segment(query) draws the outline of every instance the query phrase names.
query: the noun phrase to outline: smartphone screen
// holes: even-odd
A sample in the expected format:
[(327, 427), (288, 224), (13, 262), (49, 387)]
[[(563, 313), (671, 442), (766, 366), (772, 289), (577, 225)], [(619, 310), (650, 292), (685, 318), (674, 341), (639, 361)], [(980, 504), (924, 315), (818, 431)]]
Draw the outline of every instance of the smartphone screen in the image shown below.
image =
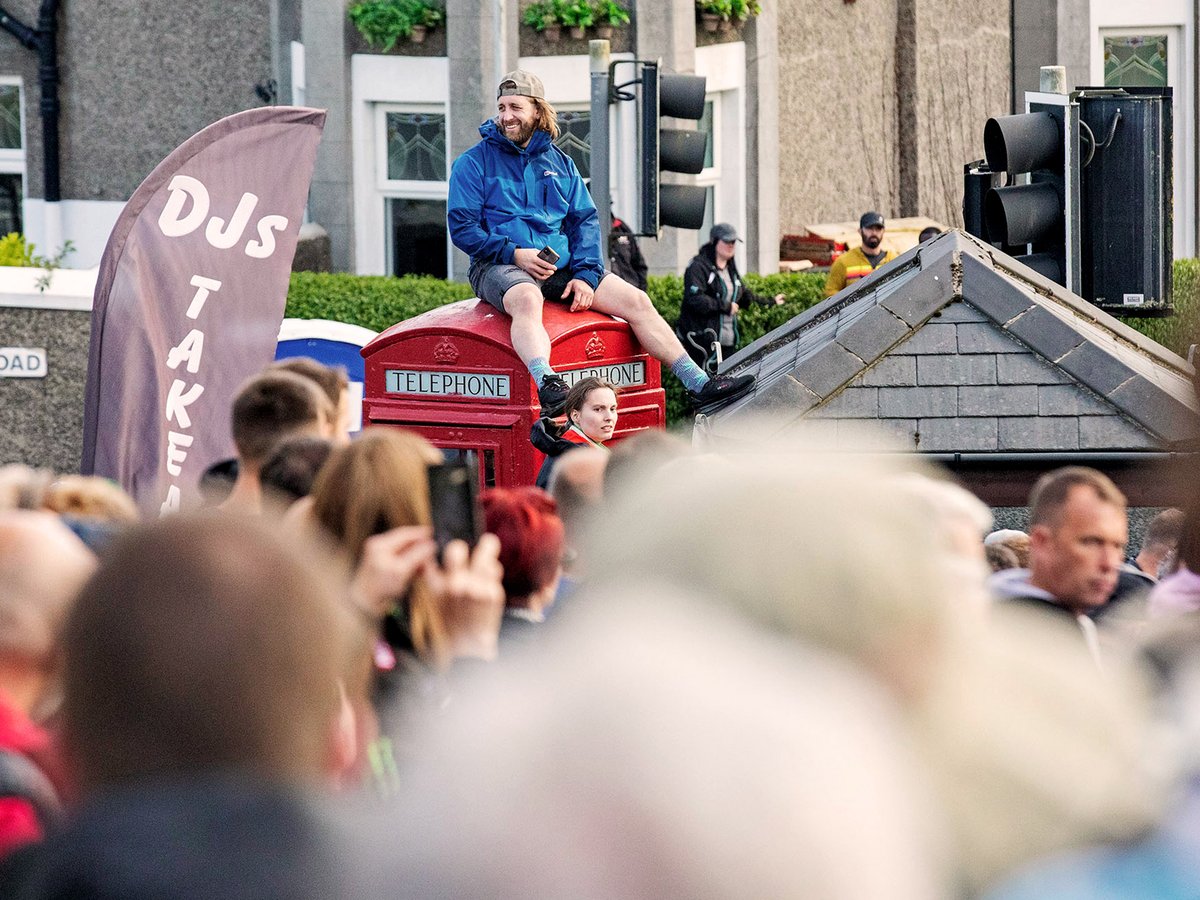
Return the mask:
[(481, 532), (480, 524), (482, 520), (477, 500), (478, 482), (477, 464), (474, 455), (464, 458), (429, 466), (428, 477), (432, 523), (439, 554), (451, 540), (464, 540), (469, 546), (474, 547)]

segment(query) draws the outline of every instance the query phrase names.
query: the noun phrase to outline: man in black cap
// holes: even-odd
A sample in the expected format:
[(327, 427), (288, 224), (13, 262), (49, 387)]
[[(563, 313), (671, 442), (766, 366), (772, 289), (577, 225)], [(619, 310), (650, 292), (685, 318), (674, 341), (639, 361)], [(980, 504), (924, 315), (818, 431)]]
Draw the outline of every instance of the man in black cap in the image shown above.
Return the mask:
[(747, 301), (764, 305), (782, 304), (786, 298), (780, 293), (771, 298), (758, 295), (745, 286), (738, 273), (735, 257), (736, 243), (740, 240), (733, 225), (722, 223), (711, 228), (708, 242), (690, 262), (684, 276), (684, 295), (676, 332), (692, 359), (707, 372), (715, 372), (721, 358), (736, 351), (739, 339), (737, 318), (739, 310)]
[(511, 344), (534, 378), (544, 416), (561, 413), (569, 385), (549, 364), (550, 340), (542, 323), (543, 302), (565, 303), (572, 312), (590, 309), (627, 320), (640, 344), (682, 381), (698, 410), (744, 394), (753, 387), (753, 375), (711, 376), (696, 365), (645, 293), (605, 269), (597, 210), (573, 161), (552, 142), (558, 134), (557, 114), (546, 98), (541, 78), (520, 69), (502, 76), (497, 91), (497, 116), (480, 126), (482, 140), (456, 159), (450, 175), (447, 219), (453, 244), (472, 258), (468, 277), (479, 298), (511, 316)]
[(835, 260), (829, 272), (824, 291), (825, 297), (831, 297), (849, 285), (868, 275), (880, 266), (896, 258), (895, 252), (881, 248), (885, 225), (883, 216), (879, 212), (871, 211), (864, 214), (860, 220), (859, 231), (862, 241), (861, 246), (844, 253)]

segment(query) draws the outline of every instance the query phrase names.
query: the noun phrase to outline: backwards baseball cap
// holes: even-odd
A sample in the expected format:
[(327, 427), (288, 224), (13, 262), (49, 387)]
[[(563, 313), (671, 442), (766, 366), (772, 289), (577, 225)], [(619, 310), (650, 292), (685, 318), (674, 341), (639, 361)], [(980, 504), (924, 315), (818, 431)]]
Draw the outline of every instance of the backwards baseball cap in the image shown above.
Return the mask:
[(543, 84), (540, 78), (532, 73), (522, 70), (515, 70), (504, 75), (500, 81), (497, 95), (497, 99), (504, 96), (522, 96), (539, 99), (546, 99)]
[(731, 224), (725, 223), (719, 223), (710, 229), (710, 242), (723, 241), (732, 243), (740, 240), (735, 229)]
[(874, 211), (870, 211), (863, 214), (860, 220), (860, 229), (876, 226), (883, 228), (885, 224), (883, 216), (879, 213)]

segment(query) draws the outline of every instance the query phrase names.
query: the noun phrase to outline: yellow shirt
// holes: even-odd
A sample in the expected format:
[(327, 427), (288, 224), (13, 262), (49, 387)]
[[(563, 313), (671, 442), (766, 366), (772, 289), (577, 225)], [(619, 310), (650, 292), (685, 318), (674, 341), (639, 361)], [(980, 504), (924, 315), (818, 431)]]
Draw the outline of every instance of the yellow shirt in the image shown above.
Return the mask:
[(860, 247), (855, 247), (837, 258), (832, 265), (824, 289), (825, 297), (831, 297), (845, 287), (870, 274), (875, 269), (895, 259), (897, 254), (891, 250), (887, 250), (877, 266), (873, 267)]

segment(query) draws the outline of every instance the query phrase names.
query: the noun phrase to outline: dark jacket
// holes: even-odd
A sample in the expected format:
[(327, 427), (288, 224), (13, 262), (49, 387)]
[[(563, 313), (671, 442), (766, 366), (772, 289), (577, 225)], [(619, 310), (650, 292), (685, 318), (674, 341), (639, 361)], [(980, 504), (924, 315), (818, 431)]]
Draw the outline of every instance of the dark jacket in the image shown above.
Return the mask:
[(648, 266), (634, 236), (628, 225), (618, 218), (614, 217), (610, 236), (610, 249), (611, 271), (625, 281), (645, 291), (647, 287)]
[[(716, 355), (711, 346), (720, 334), (721, 316), (729, 314), (733, 303), (743, 306), (749, 301), (769, 306), (774, 300), (756, 294), (743, 284), (733, 258), (726, 264), (733, 290), (728, 292), (716, 266), (715, 245), (711, 242), (704, 245), (688, 265), (684, 277), (684, 292), (679, 319), (676, 324), (676, 333), (688, 353), (697, 364), (711, 373), (716, 371)], [(736, 315), (734, 321), (734, 343), (721, 345), (725, 354), (735, 351), (739, 337)]]
[(123, 898), (127, 900), (210, 900), (321, 900), (342, 895), (343, 864), (350, 841), (330, 807), (334, 801), (291, 787), (233, 775), (167, 779), (109, 790), (81, 809), (72, 823), (40, 845), (19, 850), (0, 867), (0, 895), (8, 900), (66, 900), (70, 898)]
[(596, 446), (577, 430), (568, 426), (559, 424), (549, 417), (542, 417), (532, 427), (530, 437), (532, 445), (546, 456), (535, 482), (536, 486), (547, 490), (551, 471), (559, 456), (577, 447)]

